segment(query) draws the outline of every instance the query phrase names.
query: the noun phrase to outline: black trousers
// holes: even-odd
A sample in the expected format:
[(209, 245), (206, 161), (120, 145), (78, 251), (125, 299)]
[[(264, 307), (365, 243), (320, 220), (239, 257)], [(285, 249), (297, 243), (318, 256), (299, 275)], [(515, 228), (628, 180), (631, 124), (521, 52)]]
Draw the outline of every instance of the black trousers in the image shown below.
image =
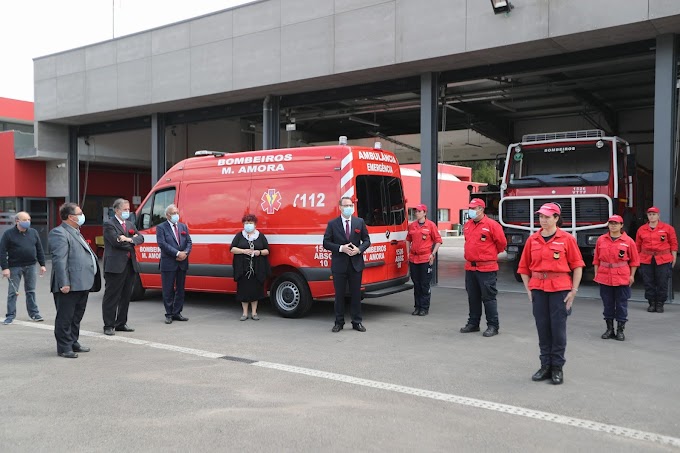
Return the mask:
[(482, 303), (486, 316), (487, 326), (499, 328), (499, 323), (496, 297), (498, 292), (496, 287), (497, 279), (497, 271), (485, 272), (465, 270), (465, 286), (468, 294), (469, 312), (469, 318), (467, 324), (475, 326), (479, 326), (482, 313)]
[(171, 316), (178, 315), (182, 312), (185, 294), (185, 283), (187, 271), (185, 270), (178, 269), (171, 271), (161, 271), (162, 288), (163, 300), (165, 308), (165, 312), (166, 316)]
[(532, 302), (533, 312), (539, 340), (540, 360), (542, 366), (562, 366), (566, 363), (565, 355), (567, 340), (566, 324), (568, 314), (564, 300), (569, 291), (547, 292), (540, 290), (532, 290)]
[(54, 332), (57, 344), (57, 353), (73, 352), (73, 347), (78, 345), (80, 323), (84, 315), (89, 294), (89, 291), (72, 291), (66, 294), (60, 292), (53, 293), (56, 309), (56, 314)]
[(662, 264), (657, 264), (655, 258), (653, 257), (650, 264), (641, 264), (639, 270), (642, 275), (645, 289), (645, 299), (653, 303), (656, 302), (666, 302), (668, 295), (668, 283), (672, 267), (672, 263)]
[(121, 327), (127, 324), (128, 315), (128, 311), (134, 279), (134, 272), (131, 261), (128, 259), (124, 272), (118, 273), (105, 272), (105, 291), (102, 304), (102, 311), (104, 327)]
[(335, 311), (335, 324), (345, 325), (345, 303), (346, 287), (349, 286), (349, 290), (351, 297), (351, 304), (350, 309), (352, 324), (358, 324), (362, 322), (361, 307), (361, 289), (362, 271), (358, 272), (355, 270), (350, 262), (346, 271), (342, 273), (332, 272), (335, 292), (335, 301), (334, 305)]
[(432, 266), (427, 262), (418, 264), (410, 262), (409, 263), (411, 278), (414, 285), (414, 306), (416, 309), (429, 310), (431, 297)]

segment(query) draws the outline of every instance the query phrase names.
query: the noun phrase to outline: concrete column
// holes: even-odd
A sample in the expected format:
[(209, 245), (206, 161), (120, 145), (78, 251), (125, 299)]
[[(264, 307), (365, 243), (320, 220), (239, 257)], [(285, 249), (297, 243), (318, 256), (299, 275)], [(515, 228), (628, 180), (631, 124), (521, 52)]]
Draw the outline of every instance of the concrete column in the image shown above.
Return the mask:
[(68, 182), (68, 192), (67, 201), (80, 204), (79, 189), (80, 180), (79, 169), (78, 140), (78, 126), (70, 126), (68, 129), (68, 149), (67, 160)]
[(280, 147), (280, 97), (268, 95), (263, 102), (263, 149), (276, 149)]
[[(436, 223), (437, 219), (438, 206), (437, 202), (438, 198), (438, 169), (437, 165), (438, 161), (438, 73), (429, 73), (421, 75), (421, 184), (421, 202), (428, 206), (428, 218)], [(432, 283), (436, 284), (438, 280), (437, 264), (435, 260)]]
[(166, 126), (165, 115), (161, 113), (152, 113), (151, 130), (152, 139), (151, 158), (151, 169), (152, 173), (151, 182), (152, 186), (156, 184), (166, 171), (166, 143), (165, 132)]
[[(660, 216), (661, 220), (672, 225), (673, 221), (674, 176), (675, 164), (674, 155), (676, 139), (677, 113), (676, 109), (677, 103), (677, 40), (675, 34), (666, 34), (658, 37), (656, 42), (655, 96), (654, 113), (654, 134), (653, 195), (654, 205), (660, 209)], [(669, 286), (669, 300), (673, 300), (672, 277)]]

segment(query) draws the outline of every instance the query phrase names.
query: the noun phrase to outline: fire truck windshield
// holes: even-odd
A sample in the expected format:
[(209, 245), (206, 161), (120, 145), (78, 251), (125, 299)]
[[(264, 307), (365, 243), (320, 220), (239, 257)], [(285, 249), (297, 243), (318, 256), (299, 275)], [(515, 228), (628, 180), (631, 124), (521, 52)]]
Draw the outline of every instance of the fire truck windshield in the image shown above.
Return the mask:
[(612, 154), (611, 145), (598, 148), (593, 144), (564, 145), (546, 144), (534, 147), (525, 146), (520, 152), (512, 151), (510, 157), (507, 175), (507, 183), (509, 187), (575, 186), (600, 185), (608, 183), (609, 179)]

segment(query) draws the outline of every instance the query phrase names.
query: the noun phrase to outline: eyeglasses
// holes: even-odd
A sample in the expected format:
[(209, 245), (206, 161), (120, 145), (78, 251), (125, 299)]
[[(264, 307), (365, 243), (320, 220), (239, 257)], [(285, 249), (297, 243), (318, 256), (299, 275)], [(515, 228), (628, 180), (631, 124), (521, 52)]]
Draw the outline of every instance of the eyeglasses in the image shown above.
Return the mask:
[(341, 205), (341, 207), (352, 207), (355, 205), (351, 204), (345, 204)]

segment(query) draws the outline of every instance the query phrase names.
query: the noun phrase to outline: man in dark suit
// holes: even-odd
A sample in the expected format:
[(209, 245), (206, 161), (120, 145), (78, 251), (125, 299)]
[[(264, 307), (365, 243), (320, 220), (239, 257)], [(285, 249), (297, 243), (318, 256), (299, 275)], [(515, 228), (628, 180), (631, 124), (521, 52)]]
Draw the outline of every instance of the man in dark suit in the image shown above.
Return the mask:
[(62, 224), (49, 232), (48, 241), (52, 256), (52, 265), (50, 286), (56, 305), (56, 315), (54, 331), (57, 344), (57, 351), (59, 356), (67, 358), (77, 358), (79, 352), (89, 352), (90, 348), (84, 346), (79, 343), (79, 327), (86, 308), (89, 293), (99, 291), (101, 287), (101, 282), (97, 258), (79, 231), (80, 227), (85, 221), (85, 217), (80, 207), (74, 203), (66, 203), (60, 207), (59, 212)]
[(163, 299), (165, 307), (165, 324), (171, 324), (173, 320), (180, 321), (189, 321), (181, 313), (183, 309), (185, 280), (189, 264), (188, 258), (192, 248), (192, 244), (187, 225), (179, 222), (179, 209), (172, 203), (165, 210), (167, 221), (158, 225), (156, 229), (157, 243), (161, 250), (159, 267), (161, 272)]
[(104, 222), (103, 231), (105, 247), (104, 254), (105, 291), (102, 304), (102, 311), (104, 326), (104, 335), (114, 335), (114, 330), (119, 331), (132, 332), (135, 330), (127, 325), (128, 311), (135, 275), (140, 270), (135, 255), (134, 247), (144, 242), (143, 236), (139, 234), (134, 224), (128, 220), (130, 213), (130, 204), (128, 200), (120, 198), (113, 202), (114, 217)]
[(371, 244), (365, 222), (361, 218), (353, 217), (354, 207), (352, 199), (348, 197), (342, 197), (339, 203), (341, 216), (332, 220), (328, 223), (323, 242), (324, 248), (332, 252), (331, 270), (333, 278), (335, 293), (335, 324), (331, 332), (338, 332), (343, 329), (345, 321), (345, 294), (346, 286), (349, 286), (351, 298), (351, 312), (353, 328), (361, 332), (367, 331), (362, 323), (361, 308), (361, 287), (362, 273), (365, 266), (364, 262), (363, 253)]

